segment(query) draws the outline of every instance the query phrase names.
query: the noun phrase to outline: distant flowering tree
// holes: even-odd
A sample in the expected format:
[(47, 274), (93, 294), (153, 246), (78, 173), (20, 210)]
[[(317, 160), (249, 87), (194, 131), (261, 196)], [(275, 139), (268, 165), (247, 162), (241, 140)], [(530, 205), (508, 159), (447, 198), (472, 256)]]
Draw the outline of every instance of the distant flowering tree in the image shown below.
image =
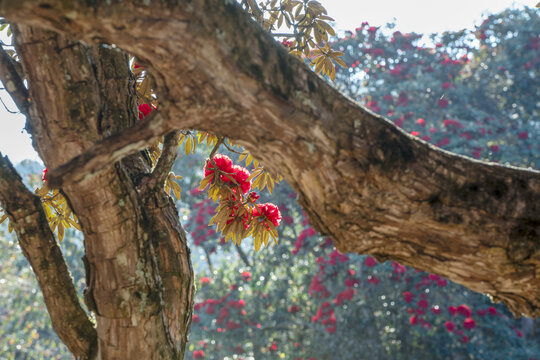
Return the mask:
[(374, 27), (364, 23), (354, 31), (335, 42), (333, 46), (344, 52), (344, 61), (349, 65), (349, 69), (338, 69), (337, 84), (342, 91), (362, 102), (371, 110), (388, 118), (411, 134), (442, 148), (476, 158), (516, 165), (537, 167), (540, 160), (540, 146), (538, 140), (540, 85), (539, 87), (540, 52), (538, 36), (540, 21), (537, 10), (526, 8), (517, 10), (507, 10), (499, 14), (488, 16), (475, 31), (464, 31), (432, 35), (427, 46), (421, 34), (392, 31), (392, 26), (385, 28)]

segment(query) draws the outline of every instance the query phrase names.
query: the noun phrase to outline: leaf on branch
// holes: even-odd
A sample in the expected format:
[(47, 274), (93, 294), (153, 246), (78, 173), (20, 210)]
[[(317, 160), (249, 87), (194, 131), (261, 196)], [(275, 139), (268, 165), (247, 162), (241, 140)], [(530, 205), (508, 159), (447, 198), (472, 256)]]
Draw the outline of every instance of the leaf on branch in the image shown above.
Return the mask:
[(181, 175), (175, 175), (174, 172), (170, 172), (165, 182), (165, 191), (169, 196), (171, 191), (172, 190), (174, 197), (178, 200), (182, 199), (181, 198), (181, 190), (182, 192), (180, 185), (175, 181), (183, 179)]

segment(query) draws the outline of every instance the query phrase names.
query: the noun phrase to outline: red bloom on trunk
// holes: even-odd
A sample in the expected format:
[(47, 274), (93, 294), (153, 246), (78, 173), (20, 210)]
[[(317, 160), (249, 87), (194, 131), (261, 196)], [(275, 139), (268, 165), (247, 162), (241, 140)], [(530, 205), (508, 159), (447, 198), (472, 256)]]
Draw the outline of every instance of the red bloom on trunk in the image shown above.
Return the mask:
[(152, 112), (155, 108), (156, 107), (151, 106), (148, 104), (142, 104), (138, 106), (139, 113), (138, 115), (140, 120), (141, 120), (146, 116)]

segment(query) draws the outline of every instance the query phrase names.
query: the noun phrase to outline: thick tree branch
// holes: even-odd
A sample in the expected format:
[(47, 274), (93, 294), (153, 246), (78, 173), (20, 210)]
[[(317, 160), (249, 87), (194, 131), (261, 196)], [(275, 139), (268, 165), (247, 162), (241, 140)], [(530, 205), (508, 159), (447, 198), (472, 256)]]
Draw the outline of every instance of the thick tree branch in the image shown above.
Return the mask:
[(0, 79), (2, 82), (18, 108), (24, 115), (28, 115), (29, 97), (28, 91), (15, 67), (14, 61), (4, 49), (0, 45)]
[(109, 166), (129, 155), (148, 146), (160, 136), (163, 129), (163, 117), (158, 111), (154, 111), (135, 125), (119, 134), (113, 135), (97, 143), (91, 148), (84, 153), (58, 168), (53, 171), (48, 173), (46, 178), (51, 188), (59, 188), (66, 184), (74, 183), (82, 181), (96, 175), (107, 166)]
[[(474, 290), (492, 295), (495, 299), (504, 301), (514, 312), (540, 317), (540, 172), (484, 163), (448, 153), (409, 136), (384, 118), (375, 115), (342, 95), (287, 52), (232, 2), (217, 0), (179, 1), (178, 5), (166, 5), (160, 1), (151, 1), (148, 9), (135, 1), (96, 5), (83, 2), (47, 1), (47, 6), (36, 0), (2, 0), (0, 4), (0, 12), (12, 21), (30, 23), (69, 33), (87, 42), (106, 41), (115, 44), (142, 59), (155, 78), (160, 99), (160, 111), (167, 111), (167, 121), (157, 125), (152, 134), (158, 136), (177, 128), (196, 128), (229, 137), (245, 147), (271, 170), (280, 172), (295, 190), (314, 227), (334, 239), (338, 248), (343, 251), (373, 254), (380, 260), (390, 259), (445, 276)], [(106, 157), (107, 147), (95, 153)], [(213, 116), (195, 116), (204, 112), (213, 112)], [(133, 150), (141, 147), (125, 143)], [(121, 145), (113, 150), (122, 153)]]
[(96, 348), (97, 335), (93, 326), (79, 302), (72, 280), (60, 249), (50, 229), (39, 198), (28, 190), (25, 186), (8, 159), (0, 154), (0, 202), (17, 234), (20, 246), (25, 256), (31, 265), (38, 280), (53, 327), (61, 339), (77, 358), (89, 359)]

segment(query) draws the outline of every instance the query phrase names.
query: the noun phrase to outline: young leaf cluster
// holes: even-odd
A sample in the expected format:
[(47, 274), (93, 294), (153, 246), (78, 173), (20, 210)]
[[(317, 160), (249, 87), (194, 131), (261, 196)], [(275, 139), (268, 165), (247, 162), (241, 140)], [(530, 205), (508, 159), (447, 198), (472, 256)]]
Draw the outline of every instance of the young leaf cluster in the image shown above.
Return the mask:
[(314, 59), (310, 63), (316, 73), (327, 75), (333, 82), (335, 78), (335, 64), (347, 67), (340, 57), (344, 56), (342, 52), (331, 50), (328, 44), (329, 36), (335, 36), (335, 31), (329, 23), (334, 20), (327, 15), (327, 11), (322, 4), (314, 0), (267, 0), (257, 5), (255, 1), (243, 1), (244, 6), (261, 25), (266, 30), (282, 40), (282, 44), (288, 49), (290, 53), (300, 58)]

